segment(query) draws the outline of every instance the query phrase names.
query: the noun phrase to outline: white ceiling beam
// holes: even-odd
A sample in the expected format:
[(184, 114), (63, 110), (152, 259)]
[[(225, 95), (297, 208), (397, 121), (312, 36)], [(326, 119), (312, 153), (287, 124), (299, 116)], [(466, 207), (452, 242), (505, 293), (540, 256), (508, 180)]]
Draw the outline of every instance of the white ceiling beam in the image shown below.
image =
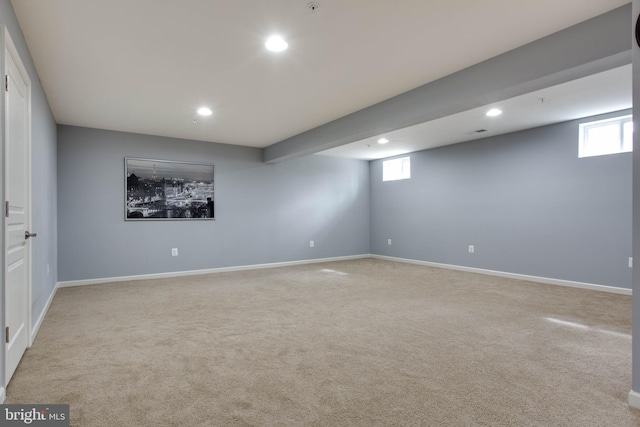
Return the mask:
[[(269, 146), (263, 150), (263, 160), (268, 163), (275, 163), (311, 154), (417, 124), (422, 123), (576, 79), (631, 63), (631, 5), (629, 4), (596, 17), (437, 80)], [(437, 58), (429, 58), (425, 51), (426, 60), (437, 61)], [(473, 35), (469, 34), (469, 41), (473, 44)]]

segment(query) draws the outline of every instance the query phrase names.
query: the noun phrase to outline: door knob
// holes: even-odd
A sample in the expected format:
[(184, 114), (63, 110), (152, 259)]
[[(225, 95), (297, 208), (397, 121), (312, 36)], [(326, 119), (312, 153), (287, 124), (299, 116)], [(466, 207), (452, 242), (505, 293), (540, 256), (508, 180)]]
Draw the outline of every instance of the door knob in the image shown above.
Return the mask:
[(31, 237), (36, 237), (37, 235), (37, 233), (30, 233), (29, 231), (25, 231), (25, 240), (29, 239)]

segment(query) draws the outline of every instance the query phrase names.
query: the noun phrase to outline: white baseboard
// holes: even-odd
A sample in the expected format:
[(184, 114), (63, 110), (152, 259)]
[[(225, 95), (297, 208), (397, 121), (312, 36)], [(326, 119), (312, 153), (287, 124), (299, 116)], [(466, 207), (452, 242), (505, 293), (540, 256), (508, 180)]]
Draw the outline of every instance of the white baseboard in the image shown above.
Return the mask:
[(3, 404), (5, 402), (6, 398), (6, 391), (4, 387), (0, 388), (0, 404)]
[(640, 393), (635, 391), (631, 390), (628, 397), (628, 402), (629, 406), (634, 407), (632, 408), (640, 409)]
[(615, 287), (586, 283), (556, 279), (505, 272), (468, 267), (424, 261), (393, 257), (378, 255), (371, 255), (371, 257), (378, 259), (400, 262), (426, 266), (440, 268), (476, 273), (481, 274), (534, 282), (555, 285), (585, 289), (593, 290), (626, 295), (632, 295), (632, 289)]
[(225, 267), (209, 269), (171, 272), (152, 274), (113, 277), (94, 279), (67, 281), (58, 282), (57, 287), (70, 287), (129, 281), (180, 277), (187, 276), (250, 270), (282, 267), (300, 265), (329, 262), (359, 259), (371, 258), (371, 254), (362, 254), (360, 255), (315, 259), (264, 264), (247, 265), (230, 267)]
[(53, 290), (42, 311), (34, 326), (32, 328), (29, 345), (31, 347), (40, 328), (48, 311), (53, 300), (57, 292), (58, 286), (57, 284)]
[[(150, 274), (129, 276), (123, 276), (58, 282), (56, 289), (62, 287), (69, 287), (128, 281), (178, 277), (249, 270), (272, 268), (357, 259), (371, 258), (448, 269), (468, 272), (527, 281), (606, 292), (627, 295), (632, 295), (632, 289), (557, 279), (498, 271), (439, 263), (417, 260), (370, 254), (362, 254), (360, 255), (314, 259), (264, 264), (246, 265), (230, 267)], [(42, 319), (39, 319), (37, 326), (38, 329)]]

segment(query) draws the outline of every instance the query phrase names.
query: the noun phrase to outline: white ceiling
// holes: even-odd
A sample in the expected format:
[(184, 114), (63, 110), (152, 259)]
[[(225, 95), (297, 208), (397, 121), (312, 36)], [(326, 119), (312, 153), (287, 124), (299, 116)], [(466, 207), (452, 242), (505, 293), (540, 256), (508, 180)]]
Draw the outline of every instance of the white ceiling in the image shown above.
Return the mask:
[[(383, 158), (431, 148), (473, 140), (589, 116), (632, 108), (632, 66), (628, 65), (614, 69), (485, 106), (366, 139), (324, 151), (323, 155), (370, 160)], [(499, 117), (487, 117), (486, 112), (493, 107), (504, 111)], [(382, 146), (377, 142), (382, 136), (390, 141)], [(487, 132), (477, 133), (481, 128)]]
[[(258, 147), (265, 147), (623, 5), (629, 0), (540, 0), (534, 1), (478, 0), (317, 0), (321, 8), (313, 14), (307, 7), (308, 0), (12, 0), (57, 123), (63, 124)], [(612, 78), (594, 76), (598, 84), (577, 82), (504, 102), (505, 114), (497, 121), (487, 124), (482, 108), (392, 133), (388, 150), (411, 149), (411, 141), (420, 140), (419, 149), (472, 138), (465, 133), (483, 126), (495, 134), (537, 125), (601, 111), (602, 106), (586, 106), (585, 101), (570, 91), (589, 89), (602, 101), (609, 90), (597, 91), (598, 86), (612, 84), (617, 91), (631, 90), (629, 69), (613, 70)], [(330, 150), (328, 154), (359, 158), (378, 158), (389, 154), (380, 152), (374, 156), (367, 140)], [(272, 33), (279, 33), (289, 41), (289, 50), (276, 54), (264, 50), (263, 41)], [(215, 113), (206, 119), (195, 115), (197, 107), (208, 105)], [(626, 109), (631, 105), (616, 98), (610, 102)]]

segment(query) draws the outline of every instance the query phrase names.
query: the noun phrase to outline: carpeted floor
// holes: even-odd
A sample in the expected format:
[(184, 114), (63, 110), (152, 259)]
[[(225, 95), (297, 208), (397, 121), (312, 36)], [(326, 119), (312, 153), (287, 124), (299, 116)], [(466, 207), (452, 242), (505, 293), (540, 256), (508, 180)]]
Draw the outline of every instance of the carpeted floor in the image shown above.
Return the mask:
[(70, 403), (73, 426), (579, 426), (640, 426), (640, 411), (628, 408), (626, 401), (631, 385), (631, 297), (370, 259), (350, 261), (159, 280), (139, 281), (59, 289), (33, 346), (26, 353), (7, 390), (7, 403)]

